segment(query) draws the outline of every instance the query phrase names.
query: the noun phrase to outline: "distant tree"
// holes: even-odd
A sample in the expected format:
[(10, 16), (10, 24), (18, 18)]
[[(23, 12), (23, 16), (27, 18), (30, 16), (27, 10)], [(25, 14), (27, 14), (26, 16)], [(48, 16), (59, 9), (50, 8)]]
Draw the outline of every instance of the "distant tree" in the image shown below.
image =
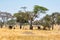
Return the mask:
[(0, 21), (0, 26), (2, 29), (3, 25), (3, 22)]
[(28, 18), (28, 14), (23, 12), (17, 12), (19, 13), (15, 13), (14, 16), (15, 16), (17, 20), (16, 20), (19, 24), (20, 22), (20, 30), (22, 28), (22, 24), (25, 23), (29, 22), (28, 21), (27, 16)]
[(57, 24), (60, 25), (60, 16), (58, 16), (57, 19)]
[(15, 22), (17, 21), (13, 20), (8, 20), (10, 21), (7, 21), (8, 26), (9, 24), (9, 29), (13, 29), (12, 28), (16, 23)]
[(57, 20), (57, 16), (60, 14), (58, 12), (54, 12), (53, 14), (52, 12), (51, 18), (52, 30), (54, 29), (53, 25), (56, 24)]
[[(19, 12), (14, 14), (14, 15), (17, 19), (18, 22), (20, 22), (20, 24), (23, 23), (24, 19), (26, 21), (31, 21), (29, 22), (30, 24), (30, 29), (32, 30), (33, 29), (32, 22), (37, 16), (38, 18), (38, 14), (41, 13), (45, 13), (48, 9), (44, 7), (37, 5), (35, 5), (34, 8), (33, 12), (30, 11), (26, 12)], [(27, 8), (25, 7), (21, 7), (25, 10)], [(26, 16), (25, 17), (25, 15), (26, 15)], [(20, 26), (21, 28), (21, 25)]]
[(14, 20), (8, 20), (7, 23), (9, 25), (14, 25), (16, 21)]
[(5, 12), (0, 12), (0, 18), (2, 18), (2, 22), (4, 26), (5, 25), (6, 27), (6, 23), (10, 17), (11, 19), (12, 17), (13, 16), (9, 13)]
[(46, 27), (49, 28), (50, 31), (51, 26), (51, 22), (50, 15), (47, 15), (42, 19), (41, 24), (44, 28), (42, 29), (45, 30), (46, 30)]
[(35, 18), (38, 17), (39, 12), (40, 13), (45, 13), (48, 9), (44, 7), (37, 5), (36, 6), (35, 4), (34, 8), (33, 12), (34, 11), (31, 16), (30, 21), (30, 29), (32, 30), (33, 29), (32, 22), (34, 20), (31, 20)]

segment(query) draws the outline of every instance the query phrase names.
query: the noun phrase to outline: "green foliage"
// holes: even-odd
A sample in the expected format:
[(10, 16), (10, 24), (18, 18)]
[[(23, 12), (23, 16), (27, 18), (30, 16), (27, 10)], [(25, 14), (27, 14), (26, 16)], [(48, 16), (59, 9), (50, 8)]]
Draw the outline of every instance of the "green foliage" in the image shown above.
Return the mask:
[(15, 20), (10, 20), (6, 23), (9, 25), (15, 25), (16, 20), (15, 22)]
[(35, 5), (34, 8), (34, 12), (35, 14), (39, 12), (41, 13), (45, 13), (48, 9), (44, 7), (37, 5)]
[(27, 11), (23, 12), (19, 12), (14, 14), (14, 15), (17, 19), (17, 22), (24, 23), (25, 21), (25, 23), (29, 21), (30, 19), (30, 29), (33, 29), (32, 25), (32, 21), (37, 17), (38, 17), (38, 12), (41, 13), (45, 13), (48, 9), (44, 7), (37, 5), (35, 5), (34, 8), (33, 12), (25, 12)]
[(43, 24), (44, 28), (46, 27), (50, 28), (52, 25), (52, 29), (53, 29), (53, 25), (58, 24), (60, 25), (60, 13), (59, 12), (55, 12), (53, 13), (51, 14), (53, 15), (47, 15), (42, 19), (41, 24), (42, 26)]
[(57, 19), (57, 24), (60, 24), (60, 16), (58, 16)]
[(0, 22), (0, 25), (3, 25), (3, 22)]
[(28, 22), (28, 14), (23, 12), (17, 12), (19, 13), (16, 13), (13, 15), (17, 18), (17, 22), (23, 23)]
[(48, 27), (50, 31), (51, 24), (51, 20), (50, 15), (47, 15), (42, 19), (41, 24), (44, 28), (45, 31), (46, 27)]
[(37, 20), (33, 22), (33, 25), (40, 25), (40, 22)]
[(45, 21), (50, 21), (51, 20), (49, 15), (47, 15), (44, 17)]
[(59, 15), (60, 16), (59, 12), (54, 12), (53, 14), (52, 12), (51, 18), (52, 16), (51, 21), (52, 19), (52, 26), (53, 24), (57, 24), (57, 23), (59, 19)]

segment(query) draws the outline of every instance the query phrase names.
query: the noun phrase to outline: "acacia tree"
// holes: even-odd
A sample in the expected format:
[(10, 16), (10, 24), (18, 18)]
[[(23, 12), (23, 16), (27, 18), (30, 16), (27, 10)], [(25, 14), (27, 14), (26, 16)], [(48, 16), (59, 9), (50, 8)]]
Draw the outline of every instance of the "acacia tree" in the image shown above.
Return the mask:
[(15, 13), (14, 15), (16, 18), (16, 20), (19, 24), (20, 22), (20, 30), (22, 28), (22, 24), (28, 22), (27, 18), (28, 16), (27, 15), (29, 14), (22, 12), (17, 12), (19, 13)]
[[(34, 8), (33, 12), (27, 11), (29, 12), (25, 12), (15, 13), (14, 16), (17, 17), (17, 21), (21, 23), (20, 24), (25, 20), (29, 20), (30, 22), (30, 29), (32, 30), (33, 29), (32, 22), (37, 16), (38, 18), (38, 14), (41, 13), (45, 13), (48, 9), (44, 7), (37, 5), (35, 5)], [(25, 8), (25, 7), (24, 6), (24, 8)], [(25, 17), (25, 15), (26, 15), (26, 16)]]
[(46, 28), (47, 26), (50, 31), (51, 26), (51, 20), (50, 15), (46, 15), (43, 19), (42, 25), (44, 26), (43, 30), (47, 29)]
[(51, 18), (52, 30), (54, 29), (54, 24), (56, 24), (59, 13), (58, 12), (54, 12), (53, 14), (52, 12)]
[(33, 29), (32, 22), (34, 20), (31, 20), (35, 18), (39, 16), (37, 15), (40, 13), (45, 13), (48, 9), (44, 7), (37, 5), (35, 5), (34, 8), (33, 12), (30, 19), (30, 29), (32, 30)]
[[(54, 28), (55, 23), (56, 24), (60, 24), (60, 14), (58, 12), (54, 12), (54, 13), (51, 14), (53, 15), (47, 15), (42, 19), (46, 22), (44, 23), (43, 24), (44, 27), (45, 25), (49, 27), (48, 28), (52, 27), (52, 31)], [(45, 26), (44, 29), (46, 28)], [(50, 24), (50, 27), (49, 26)]]
[(60, 25), (60, 13), (57, 12), (56, 23), (56, 24)]
[(11, 28), (16, 24), (16, 20), (10, 19), (12, 20), (8, 20), (7, 23), (9, 25), (9, 29), (13, 29)]

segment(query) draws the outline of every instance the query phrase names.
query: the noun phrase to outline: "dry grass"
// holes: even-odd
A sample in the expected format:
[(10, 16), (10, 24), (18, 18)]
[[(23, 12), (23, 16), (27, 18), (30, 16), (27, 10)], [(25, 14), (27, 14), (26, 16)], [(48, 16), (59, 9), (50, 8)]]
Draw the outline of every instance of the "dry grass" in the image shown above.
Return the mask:
[(4, 28), (0, 29), (0, 40), (60, 40), (60, 31), (53, 31), (49, 30), (51, 31), (38, 30), (25, 30), (15, 29), (9, 30), (11, 29), (2, 29)]
[(18, 29), (11, 29), (3, 28), (1, 29), (0, 27), (0, 40), (60, 40), (60, 31), (58, 30), (53, 30), (47, 31), (49, 30), (29, 30), (27, 29), (28, 30), (23, 29), (25, 30), (21, 29), (16, 28)]

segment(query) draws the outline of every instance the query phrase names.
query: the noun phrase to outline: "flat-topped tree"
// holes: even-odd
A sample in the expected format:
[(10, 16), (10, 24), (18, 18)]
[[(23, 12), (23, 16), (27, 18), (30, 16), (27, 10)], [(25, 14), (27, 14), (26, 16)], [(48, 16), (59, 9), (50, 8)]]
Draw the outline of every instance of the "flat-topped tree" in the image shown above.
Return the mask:
[(4, 12), (0, 12), (0, 19), (1, 17), (4, 24), (8, 21), (9, 18), (13, 18), (13, 17), (10, 13)]
[[(31, 11), (19, 12), (14, 14), (14, 15), (17, 19), (18, 22), (20, 22), (20, 26), (21, 28), (21, 24), (25, 19), (25, 21), (29, 21), (30, 25), (30, 29), (32, 30), (33, 29), (32, 22), (37, 16), (38, 18), (38, 14), (41, 13), (45, 13), (48, 9), (44, 7), (37, 5), (36, 6), (35, 4), (34, 9), (35, 10)], [(27, 8), (25, 7), (21, 7), (25, 10)]]
[(3, 18), (9, 19), (7, 18), (12, 18), (12, 15), (10, 13), (4, 12), (0, 12), (0, 17), (4, 20), (2, 21), (6, 20)]
[(32, 30), (33, 29), (32, 22), (33, 21), (32, 18), (34, 18), (38, 17), (38, 14), (41, 13), (46, 13), (46, 12), (48, 9), (42, 6), (36, 5), (35, 4), (34, 8), (30, 21), (30, 29)]
[(22, 24), (25, 23), (29, 22), (28, 21), (27, 17), (28, 18), (27, 14), (28, 15), (27, 13), (23, 12), (18, 12), (13, 15), (16, 17), (16, 20), (19, 24), (20, 22), (20, 30), (22, 28)]

